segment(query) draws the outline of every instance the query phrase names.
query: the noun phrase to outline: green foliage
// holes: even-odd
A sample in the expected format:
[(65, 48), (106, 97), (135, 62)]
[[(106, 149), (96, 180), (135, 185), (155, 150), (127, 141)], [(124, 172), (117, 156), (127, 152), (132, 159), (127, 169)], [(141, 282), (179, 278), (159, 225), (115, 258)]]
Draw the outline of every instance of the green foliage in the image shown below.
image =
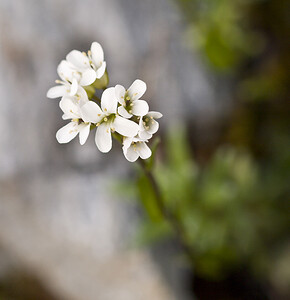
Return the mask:
[[(225, 275), (237, 266), (246, 264), (255, 271), (260, 272), (270, 269), (271, 264), (270, 257), (280, 243), (287, 240), (287, 229), (290, 225), (287, 216), (285, 199), (290, 196), (288, 185), (290, 165), (290, 158), (289, 154), (283, 159), (268, 166), (268, 170), (264, 170), (256, 163), (248, 152), (230, 147), (220, 147), (205, 168), (198, 167), (191, 155), (184, 128), (174, 126), (175, 130), (169, 132), (165, 146), (167, 155), (167, 162), (157, 164), (155, 172), (168, 208), (176, 213), (186, 230), (187, 241), (193, 250), (195, 263), (195, 270), (199, 275), (214, 278), (218, 278)], [(142, 174), (138, 182), (139, 195), (147, 211), (151, 218), (145, 218), (138, 241), (145, 243), (155, 241), (174, 235), (169, 229), (168, 225), (157, 212), (158, 208), (154, 206), (155, 196), (150, 185)], [(280, 173), (281, 167), (285, 171), (282, 177)]]
[(241, 64), (245, 58), (254, 55), (262, 50), (264, 43), (262, 35), (249, 30), (249, 24), (246, 23), (244, 16), (247, 12), (250, 6), (257, 1), (253, 0), (176, 0), (189, 23), (186, 36), (188, 40), (193, 42), (192, 46), (197, 47), (205, 57), (210, 66), (220, 71), (229, 71)]
[(139, 199), (142, 201), (143, 205), (146, 210), (152, 221), (157, 222), (161, 220), (162, 220), (162, 215), (159, 208), (158, 209), (156, 195), (150, 182), (148, 178), (145, 174), (140, 174), (140, 175), (137, 182), (138, 192)]

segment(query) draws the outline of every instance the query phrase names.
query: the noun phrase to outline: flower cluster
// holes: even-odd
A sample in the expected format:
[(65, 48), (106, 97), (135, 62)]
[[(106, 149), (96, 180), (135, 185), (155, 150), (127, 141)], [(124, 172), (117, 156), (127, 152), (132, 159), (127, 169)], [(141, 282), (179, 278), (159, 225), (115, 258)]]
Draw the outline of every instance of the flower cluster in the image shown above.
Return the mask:
[[(49, 89), (47, 93), (48, 98), (61, 98), (59, 105), (63, 113), (62, 119), (71, 121), (56, 132), (56, 137), (59, 143), (68, 143), (79, 134), (79, 139), (81, 146), (85, 143), (89, 135), (90, 131), (96, 128), (95, 141), (98, 148), (101, 152), (109, 152), (112, 147), (112, 134), (123, 143), (123, 152), (128, 161), (134, 162), (139, 158), (146, 159), (151, 156), (151, 150), (146, 144), (158, 130), (160, 124), (155, 120), (163, 117), (160, 112), (149, 111), (148, 103), (144, 100), (140, 99), (146, 91), (146, 83), (138, 79), (133, 82), (131, 86), (127, 89), (120, 85), (113, 87), (107, 88), (107, 84), (103, 84), (107, 75), (106, 66), (103, 49), (99, 43), (93, 42), (88, 53), (73, 50), (66, 56), (66, 60), (62, 60), (57, 68), (57, 72), (61, 80), (55, 80), (58, 85)], [(96, 90), (102, 86), (103, 92), (100, 99), (94, 95)]]

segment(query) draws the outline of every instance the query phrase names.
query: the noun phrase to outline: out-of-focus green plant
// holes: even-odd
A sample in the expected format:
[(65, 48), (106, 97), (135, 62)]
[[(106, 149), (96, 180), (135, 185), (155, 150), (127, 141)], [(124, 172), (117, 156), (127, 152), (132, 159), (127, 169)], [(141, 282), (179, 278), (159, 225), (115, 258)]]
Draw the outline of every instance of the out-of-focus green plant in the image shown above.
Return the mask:
[(186, 35), (187, 41), (192, 42), (191, 46), (195, 47), (200, 50), (204, 57), (210, 65), (218, 70), (226, 70), (228, 71), (242, 63), (245, 57), (249, 57), (261, 51), (264, 45), (263, 36), (253, 30), (249, 30), (249, 25), (244, 17), (252, 3), (257, 2), (257, 0), (176, 0), (189, 23)]
[[(271, 266), (272, 258), (279, 254), (279, 247), (288, 241), (287, 231), (290, 225), (287, 213), (287, 202), (290, 197), (289, 181), (290, 175), (290, 152), (264, 169), (256, 163), (248, 152), (244, 150), (238, 150), (228, 146), (219, 148), (206, 167), (199, 167), (191, 155), (184, 128), (180, 127), (169, 133), (166, 144), (166, 160), (156, 166), (154, 173), (161, 188), (167, 210), (173, 213), (181, 224), (186, 244), (190, 247), (195, 271), (198, 275), (213, 278), (219, 278), (225, 276), (235, 268), (246, 265), (255, 272), (267, 274)], [(174, 237), (175, 233), (169, 221), (161, 215), (149, 185), (144, 181), (142, 172), (138, 182), (137, 194), (142, 195), (142, 201), (149, 215), (145, 220), (138, 239), (143, 243), (148, 243)]]
[[(287, 13), (290, 8), (290, 2), (286, 0), (277, 1), (271, 0), (175, 0), (179, 5), (187, 22), (186, 40), (197, 48), (216, 77), (220, 77), (230, 88), (233, 107), (222, 127), (225, 129), (219, 134), (219, 142), (209, 150), (212, 155), (201, 163), (198, 158), (206, 147), (180, 127), (167, 133), (167, 141), (163, 148), (164, 158), (152, 171), (162, 196), (162, 205), (158, 205), (156, 195), (146, 173), (141, 173), (136, 192), (148, 213), (139, 235), (139, 242), (146, 243), (177, 237), (191, 260), (196, 275), (217, 280), (243, 267), (252, 274), (259, 274), (279, 287), (280, 280), (288, 271), (289, 267), (280, 265), (289, 262), (289, 242), (288, 231), (290, 227), (289, 210), (290, 188), (290, 142), (289, 103), (290, 53), (287, 44), (290, 25)], [(197, 147), (193, 150), (187, 141), (191, 138)], [(282, 293), (288, 293), (285, 288), (285, 278)], [(199, 152), (194, 158), (192, 152)], [(227, 76), (219, 76), (227, 72)]]

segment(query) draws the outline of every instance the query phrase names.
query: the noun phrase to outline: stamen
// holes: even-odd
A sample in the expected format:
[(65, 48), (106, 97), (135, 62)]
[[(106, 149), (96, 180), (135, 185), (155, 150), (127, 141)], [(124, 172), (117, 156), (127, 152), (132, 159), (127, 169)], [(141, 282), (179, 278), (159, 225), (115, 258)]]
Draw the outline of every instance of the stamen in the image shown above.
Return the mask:
[(130, 100), (130, 97), (128, 96), (127, 95), (126, 100)]
[(106, 123), (108, 121), (107, 117), (105, 117), (104, 120)]

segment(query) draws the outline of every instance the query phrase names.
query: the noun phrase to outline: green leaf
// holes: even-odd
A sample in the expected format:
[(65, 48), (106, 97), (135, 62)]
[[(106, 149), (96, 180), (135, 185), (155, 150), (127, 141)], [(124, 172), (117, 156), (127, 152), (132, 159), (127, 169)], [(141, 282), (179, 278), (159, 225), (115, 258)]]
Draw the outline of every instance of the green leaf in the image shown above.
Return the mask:
[(158, 203), (158, 199), (157, 199), (153, 188), (148, 178), (145, 174), (141, 174), (139, 178), (138, 179), (137, 184), (139, 196), (140, 200), (141, 199), (142, 203), (148, 214), (150, 218), (153, 222), (157, 222), (161, 221), (163, 217), (157, 204)]
[(140, 246), (144, 246), (152, 244), (157, 243), (162, 240), (166, 239), (172, 236), (172, 229), (168, 222), (164, 221), (158, 223), (150, 222), (150, 220), (145, 220), (145, 221), (142, 225), (141, 223), (139, 230), (137, 231), (136, 244)]

